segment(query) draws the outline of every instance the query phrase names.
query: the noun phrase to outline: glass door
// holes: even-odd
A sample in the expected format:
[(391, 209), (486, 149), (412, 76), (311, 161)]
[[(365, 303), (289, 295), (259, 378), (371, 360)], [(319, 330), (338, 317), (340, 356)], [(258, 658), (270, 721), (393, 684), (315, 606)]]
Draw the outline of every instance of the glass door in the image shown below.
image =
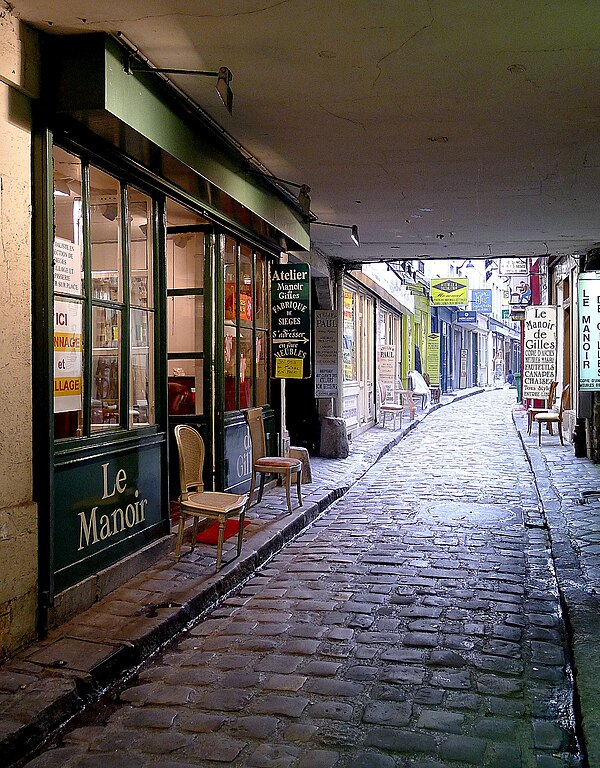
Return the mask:
[(214, 351), (214, 316), (212, 296), (212, 268), (215, 238), (213, 228), (208, 221), (171, 200), (167, 200), (167, 234), (166, 238), (168, 414), (170, 441), (170, 482), (172, 500), (179, 495), (179, 481), (177, 451), (174, 439), (174, 426), (180, 423), (191, 423), (201, 434), (205, 444), (204, 481), (208, 490), (214, 487), (215, 460), (214, 439), (215, 432), (213, 371)]

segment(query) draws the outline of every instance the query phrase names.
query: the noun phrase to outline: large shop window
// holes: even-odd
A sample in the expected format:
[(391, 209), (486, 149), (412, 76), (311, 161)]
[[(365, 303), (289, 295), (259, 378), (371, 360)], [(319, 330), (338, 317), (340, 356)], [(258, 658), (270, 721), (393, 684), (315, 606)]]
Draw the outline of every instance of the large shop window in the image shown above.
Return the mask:
[(58, 147), (54, 147), (54, 233), (53, 254), (54, 304), (54, 408), (55, 438), (85, 437), (91, 434), (118, 429), (134, 429), (155, 424), (154, 296), (153, 201), (147, 195)]
[(223, 278), (224, 282), (224, 336), (223, 340), (225, 403), (225, 410), (230, 411), (262, 405), (268, 403), (267, 354), (267, 269), (265, 256), (246, 245), (229, 236), (224, 236)]

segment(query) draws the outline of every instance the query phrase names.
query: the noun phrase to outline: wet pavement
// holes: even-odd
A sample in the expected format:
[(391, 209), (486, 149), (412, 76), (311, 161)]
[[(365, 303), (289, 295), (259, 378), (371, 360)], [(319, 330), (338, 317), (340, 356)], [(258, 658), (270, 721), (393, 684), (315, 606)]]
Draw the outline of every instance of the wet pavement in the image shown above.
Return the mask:
[[(75, 661), (60, 672), (50, 664), (54, 643), (103, 641), (118, 652), (114, 626), (109, 642), (105, 626), (137, 602), (137, 610), (163, 594), (152, 615), (127, 616), (117, 636), (151, 619), (156, 630), (138, 634), (147, 647), (178, 625), (163, 612), (185, 613), (185, 588), (212, 594), (218, 605), (162, 649), (103, 704), (71, 723), (52, 747), (28, 763), (32, 768), (114, 766), (181, 768), (218, 765), (305, 768), (436, 768), (470, 766), (551, 768), (600, 765), (596, 757), (597, 589), (600, 584), (600, 503), (577, 504), (581, 492), (600, 488), (600, 468), (573, 456), (573, 448), (545, 435), (541, 450), (524, 429), (524, 413), (515, 406), (515, 390), (489, 390), (431, 411), (404, 435), (375, 427), (355, 442), (348, 461), (314, 460), (309, 518), (282, 516), (279, 488), (266, 495), (245, 545), (246, 555), (218, 577), (208, 573), (212, 549), (185, 556), (177, 567), (169, 558), (130, 583), (68, 628), (13, 663), (12, 718), (42, 695), (41, 667), (54, 684), (77, 681), (82, 698), (86, 674), (110, 676), (110, 655), (86, 673), (74, 674)], [(4, 691), (4, 733), (9, 709), (8, 668), (1, 668), (0, 692)], [(277, 538), (289, 540), (284, 549), (267, 551), (267, 543)], [(199, 591), (196, 569), (204, 569), (203, 586)], [(231, 592), (234, 571), (243, 579)], [(262, 545), (265, 563), (256, 562)], [(37, 686), (24, 678), (37, 674)], [(113, 671), (125, 665), (113, 659)]]

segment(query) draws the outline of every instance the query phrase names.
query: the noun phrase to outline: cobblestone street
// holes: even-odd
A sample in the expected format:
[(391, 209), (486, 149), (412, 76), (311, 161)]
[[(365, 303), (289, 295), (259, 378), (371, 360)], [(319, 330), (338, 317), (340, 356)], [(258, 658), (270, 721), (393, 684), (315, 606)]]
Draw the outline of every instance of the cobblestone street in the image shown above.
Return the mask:
[(431, 413), (324, 514), (219, 606), (163, 650), (106, 703), (71, 724), (58, 743), (26, 764), (32, 768), (120, 768), (216, 766), (278, 768), (571, 768), (582, 765), (574, 724), (571, 672), (554, 568), (531, 469), (512, 421), (515, 391), (497, 390), (470, 397)]

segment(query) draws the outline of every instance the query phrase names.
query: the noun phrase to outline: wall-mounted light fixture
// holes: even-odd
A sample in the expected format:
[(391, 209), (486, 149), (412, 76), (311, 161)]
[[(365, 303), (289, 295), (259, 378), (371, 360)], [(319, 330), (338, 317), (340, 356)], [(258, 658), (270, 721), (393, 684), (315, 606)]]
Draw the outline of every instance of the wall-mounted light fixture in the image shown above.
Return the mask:
[(351, 229), (351, 238), (357, 247), (359, 247), (360, 243), (358, 227), (356, 224), (352, 225), (347, 225), (331, 223), (316, 220), (311, 221), (311, 225), (319, 225)]
[(469, 268), (475, 268), (475, 266), (471, 259), (467, 259), (469, 260), (465, 260), (456, 268), (458, 273), (463, 267), (468, 269)]
[(299, 190), (297, 197), (304, 217), (308, 219), (310, 216), (310, 210), (311, 200), (310, 196), (311, 188), (308, 184), (301, 184), (274, 176), (267, 173), (261, 173), (253, 168), (250, 172), (265, 179), (296, 188)]
[(172, 68), (140, 67), (134, 66), (132, 62), (135, 60), (135, 56), (132, 54), (127, 57), (124, 69), (127, 74), (139, 73), (173, 75), (193, 75), (211, 77), (217, 77), (216, 90), (222, 102), (231, 115), (232, 114), (233, 100), (233, 93), (230, 84), (233, 76), (229, 68), (222, 66), (217, 71), (209, 70), (196, 70)]

